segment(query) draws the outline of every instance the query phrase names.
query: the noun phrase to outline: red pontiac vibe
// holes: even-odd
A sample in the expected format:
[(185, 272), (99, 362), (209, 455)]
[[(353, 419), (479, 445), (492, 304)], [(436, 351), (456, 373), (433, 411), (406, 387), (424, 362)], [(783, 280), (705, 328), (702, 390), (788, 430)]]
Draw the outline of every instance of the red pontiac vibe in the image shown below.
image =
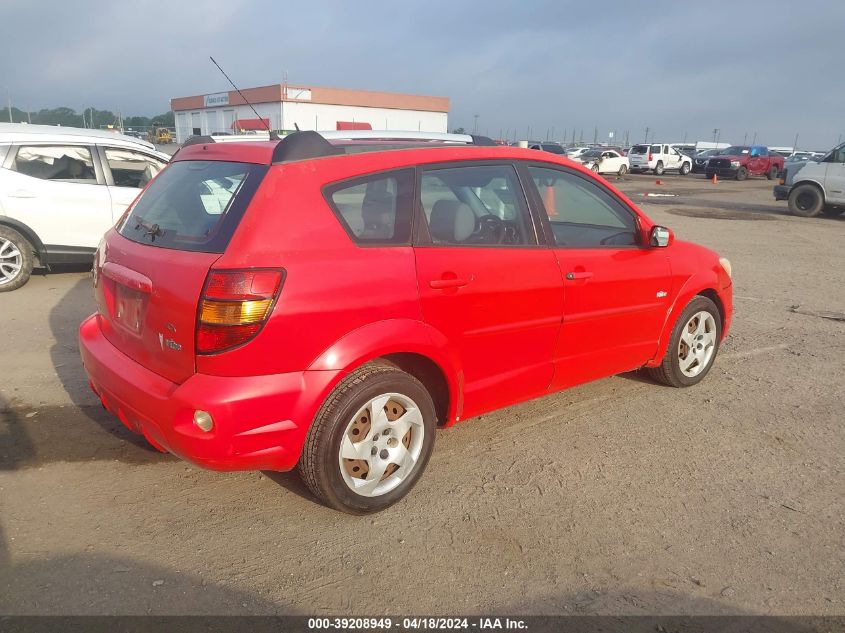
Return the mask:
[(287, 470), (297, 467), (313, 494), (335, 508), (356, 514), (380, 510), (402, 498), (420, 477), (431, 455), (436, 428), (588, 381), (646, 366), (657, 381), (676, 387), (695, 385), (709, 372), (732, 318), (731, 264), (708, 249), (674, 239), (671, 230), (655, 225), (611, 184), (565, 158), (525, 149), (489, 146), (479, 137), (401, 133), (297, 133), (276, 142), (219, 142), (201, 138), (180, 150), (104, 238), (95, 260), (94, 285), (98, 309), (80, 327), (81, 355), (92, 386), (106, 408), (157, 447), (204, 467), (219, 470)]

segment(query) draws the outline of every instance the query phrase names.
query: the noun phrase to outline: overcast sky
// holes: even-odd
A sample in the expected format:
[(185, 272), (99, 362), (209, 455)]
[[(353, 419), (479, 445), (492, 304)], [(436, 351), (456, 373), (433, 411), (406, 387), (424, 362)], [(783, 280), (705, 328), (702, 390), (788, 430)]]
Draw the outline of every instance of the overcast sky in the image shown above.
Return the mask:
[(614, 129), (621, 142), (627, 129), (632, 142), (642, 140), (648, 126), (660, 141), (712, 140), (715, 127), (724, 141), (750, 143), (755, 132), (760, 144), (791, 145), (797, 132), (800, 146), (822, 150), (833, 146), (845, 131), (845, 36), (845, 2), (808, 0), (729, 2), (615, 2), (411, 0), (391, 1), (134, 0), (130, 2), (0, 0), (0, 89), (22, 110), (67, 105), (79, 110), (88, 106), (150, 116), (169, 110), (169, 97), (224, 91), (229, 86), (207, 58), (212, 54), (242, 88), (281, 82), (286, 71), (290, 83), (447, 96), (452, 100), (448, 126), (472, 128), (477, 113), (479, 133), (525, 137), (561, 139), (564, 133), (592, 141), (595, 126), (602, 141)]

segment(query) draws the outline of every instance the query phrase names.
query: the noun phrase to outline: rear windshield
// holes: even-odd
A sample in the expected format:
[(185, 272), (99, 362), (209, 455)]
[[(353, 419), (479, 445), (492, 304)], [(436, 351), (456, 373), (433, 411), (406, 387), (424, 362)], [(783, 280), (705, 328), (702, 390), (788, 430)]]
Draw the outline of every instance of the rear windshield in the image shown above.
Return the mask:
[(636, 145), (631, 148), (630, 153), (640, 155), (647, 154), (649, 147), (646, 145)]
[(118, 229), (121, 235), (133, 241), (159, 247), (181, 250), (220, 253), (224, 251), (248, 204), (267, 170), (267, 166), (244, 163), (211, 161), (178, 161), (171, 164), (154, 179), (138, 200)]

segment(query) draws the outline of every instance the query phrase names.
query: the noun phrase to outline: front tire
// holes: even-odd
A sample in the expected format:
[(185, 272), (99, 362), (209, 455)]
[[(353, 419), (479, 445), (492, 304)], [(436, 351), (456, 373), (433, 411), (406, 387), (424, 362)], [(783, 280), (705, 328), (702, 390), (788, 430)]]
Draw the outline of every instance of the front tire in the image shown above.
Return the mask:
[(814, 217), (822, 213), (824, 206), (824, 199), (822, 193), (816, 186), (809, 184), (803, 184), (792, 188), (789, 194), (788, 201), (788, 207), (791, 214), (803, 217)]
[(662, 162), (663, 161), (658, 161), (654, 169), (654, 174), (660, 176), (664, 174), (664, 166)]
[(410, 491), (424, 471), (433, 449), (436, 420), (435, 408), (430, 394), (417, 379), (390, 365), (368, 364), (352, 372), (335, 387), (320, 409), (308, 432), (299, 463), (300, 474), (313, 494), (332, 508), (353, 514), (364, 514), (379, 511), (397, 502)]
[(691, 164), (687, 162), (683, 162), (681, 166), (679, 171), (681, 176), (682, 175), (686, 175), (690, 173), (691, 169)]
[(739, 181), (743, 181), (747, 179), (748, 173), (746, 168), (744, 167), (740, 167), (737, 169), (736, 176), (736, 180)]
[(711, 369), (718, 351), (721, 338), (721, 318), (718, 308), (711, 299), (703, 296), (696, 296), (686, 307), (676, 321), (665, 357), (660, 365), (648, 370), (653, 379), (666, 385), (674, 387), (686, 387), (694, 385), (701, 381)]
[(622, 164), (619, 168), (618, 172), (617, 172), (619, 176), (625, 176), (628, 172), (628, 168), (626, 165)]
[(21, 287), (29, 281), (34, 264), (34, 251), (32, 245), (21, 234), (7, 226), (0, 226), (0, 292), (11, 291)]
[(596, 174), (598, 174), (600, 173), (600, 169), (598, 164), (596, 163), (594, 163), (591, 167), (591, 171)]

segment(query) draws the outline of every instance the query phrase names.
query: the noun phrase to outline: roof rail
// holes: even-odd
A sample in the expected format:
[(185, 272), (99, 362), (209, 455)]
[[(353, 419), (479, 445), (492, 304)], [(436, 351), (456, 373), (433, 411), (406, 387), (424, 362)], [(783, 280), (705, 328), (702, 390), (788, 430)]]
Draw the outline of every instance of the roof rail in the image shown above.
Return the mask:
[(339, 131), (320, 131), (319, 134), (324, 138), (330, 141), (362, 141), (369, 140), (388, 141), (392, 140), (468, 144), (473, 144), (473, 136), (465, 134), (451, 134), (447, 133), (379, 130), (343, 130)]

